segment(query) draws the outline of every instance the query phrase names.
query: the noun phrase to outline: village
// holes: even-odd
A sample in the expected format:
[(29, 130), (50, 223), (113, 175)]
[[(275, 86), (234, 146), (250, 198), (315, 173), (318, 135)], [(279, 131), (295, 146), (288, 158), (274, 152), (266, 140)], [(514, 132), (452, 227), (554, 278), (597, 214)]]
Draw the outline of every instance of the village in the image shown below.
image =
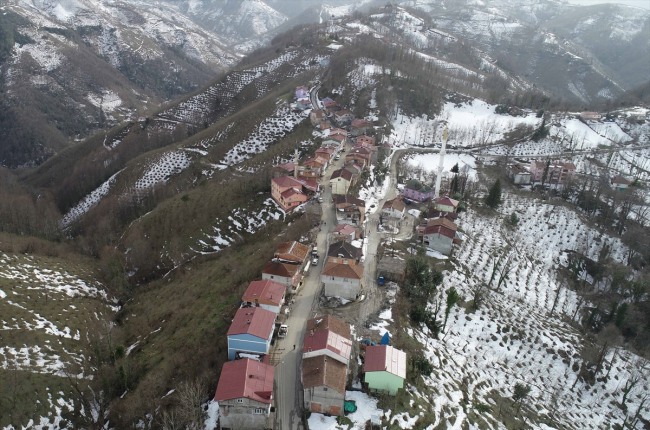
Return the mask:
[[(380, 211), (374, 204), (370, 207), (353, 190), (366, 172), (392, 151), (389, 143), (377, 144), (372, 122), (357, 118), (330, 98), (317, 100), (318, 83), (311, 88), (296, 87), (295, 110), (311, 109), (309, 119), (323, 141), (314, 156), (301, 161), (297, 146), (292, 161), (274, 166), (271, 182), (272, 198), (285, 213), (301, 209), (311, 216), (315, 233), (306, 244), (294, 241), (281, 244), (262, 272), (261, 280), (250, 282), (228, 332), (228, 361), (224, 364), (214, 399), (218, 403), (220, 429), (293, 428), (302, 418), (294, 409), (336, 417), (357, 411), (357, 404), (348, 394), (352, 391), (362, 391), (372, 394), (394, 395), (404, 388), (408, 363), (407, 353), (392, 346), (390, 333), (362, 333), (352, 323), (362, 316), (346, 314), (347, 322), (332, 315), (331, 302), (340, 307), (358, 301), (367, 314), (378, 311), (369, 297), (382, 295), (376, 290), (387, 282), (403, 280), (406, 268), (405, 260), (385, 255), (378, 261), (377, 246), (382, 237), (416, 238), (428, 256), (445, 259), (465, 237), (456, 224), (464, 206), (441, 189), (453, 189), (453, 182), (443, 169), (448, 136), (445, 129), (434, 188), (415, 178), (393, 186), (383, 200)], [(506, 174), (514, 185), (524, 187), (537, 184), (551, 188), (560, 186), (577, 174), (573, 163), (547, 159), (523, 163), (511, 163), (506, 166)], [(631, 182), (619, 175), (611, 179), (612, 188), (624, 190)], [(371, 425), (380, 427), (382, 417), (372, 415)]]

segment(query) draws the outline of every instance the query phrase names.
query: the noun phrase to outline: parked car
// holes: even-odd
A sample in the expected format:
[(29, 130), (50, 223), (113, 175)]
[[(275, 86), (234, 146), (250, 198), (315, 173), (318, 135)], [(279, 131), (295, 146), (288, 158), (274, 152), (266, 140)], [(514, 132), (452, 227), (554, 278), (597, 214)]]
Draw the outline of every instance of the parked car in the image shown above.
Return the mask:
[(318, 261), (319, 259), (317, 256), (313, 258), (312, 263), (313, 266), (317, 266), (318, 265)]
[(340, 160), (340, 158), (341, 158), (339, 154), (338, 154), (335, 156), (335, 160)]
[(323, 198), (322, 197), (318, 197), (318, 201), (319, 203), (323, 203)]
[(317, 258), (318, 256), (318, 249), (316, 245), (315, 245), (312, 250), (312, 256)]

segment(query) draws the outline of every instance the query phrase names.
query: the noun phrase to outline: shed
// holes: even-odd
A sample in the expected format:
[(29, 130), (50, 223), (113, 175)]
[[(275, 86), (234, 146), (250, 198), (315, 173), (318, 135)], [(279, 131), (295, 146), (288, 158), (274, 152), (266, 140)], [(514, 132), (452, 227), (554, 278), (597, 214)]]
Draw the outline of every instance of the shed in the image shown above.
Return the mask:
[(371, 391), (387, 391), (390, 395), (395, 395), (399, 389), (403, 387), (406, 376), (406, 354), (402, 351), (388, 345), (382, 345), (378, 346), (370, 346), (366, 348), (364, 369), (365, 373), (365, 381)]

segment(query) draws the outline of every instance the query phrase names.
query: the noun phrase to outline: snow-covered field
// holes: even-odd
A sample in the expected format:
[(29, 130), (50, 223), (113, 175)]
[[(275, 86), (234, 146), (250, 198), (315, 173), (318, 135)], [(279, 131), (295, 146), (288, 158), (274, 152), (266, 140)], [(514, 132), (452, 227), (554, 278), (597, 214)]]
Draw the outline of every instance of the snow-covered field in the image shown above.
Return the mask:
[[(467, 154), (462, 154), (446, 153), (443, 162), (443, 173), (447, 173), (457, 164), (458, 164), (460, 172), (465, 173), (466, 172), (470, 178), (476, 178), (476, 161), (474, 156)], [(431, 172), (436, 172), (439, 165), (440, 159), (439, 153), (430, 153), (428, 154), (413, 154), (408, 157), (409, 161), (407, 162), (414, 167), (421, 167), (425, 170)]]
[(67, 378), (87, 378), (82, 365), (88, 352), (84, 347), (89, 331), (104, 327), (105, 315), (111, 315), (118, 310), (113, 299), (108, 296), (103, 286), (97, 282), (91, 269), (82, 263), (72, 263), (54, 258), (33, 255), (12, 253), (0, 253), (0, 340), (0, 395), (8, 397), (14, 380), (13, 372), (27, 372), (43, 384), (36, 392), (23, 393), (23, 400), (34, 404), (32, 425), (24, 421), (23, 428), (36, 429), (58, 429), (62, 407), (70, 407), (75, 394)]

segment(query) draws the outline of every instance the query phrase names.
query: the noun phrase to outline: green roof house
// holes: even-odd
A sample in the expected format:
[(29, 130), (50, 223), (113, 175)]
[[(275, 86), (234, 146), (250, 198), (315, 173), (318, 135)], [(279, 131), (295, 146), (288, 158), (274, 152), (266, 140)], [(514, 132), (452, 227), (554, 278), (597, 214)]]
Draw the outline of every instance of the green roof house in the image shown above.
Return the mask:
[(365, 381), (371, 391), (383, 391), (387, 392), (391, 395), (396, 395), (397, 391), (404, 386), (404, 381), (406, 377), (406, 355), (404, 352), (387, 345), (382, 345), (378, 346), (368, 346), (366, 349), (364, 370), (365, 372)]
[(414, 201), (423, 202), (428, 200), (432, 198), (435, 194), (435, 190), (428, 186), (423, 184), (417, 179), (411, 179), (406, 185), (404, 189), (404, 198)]

